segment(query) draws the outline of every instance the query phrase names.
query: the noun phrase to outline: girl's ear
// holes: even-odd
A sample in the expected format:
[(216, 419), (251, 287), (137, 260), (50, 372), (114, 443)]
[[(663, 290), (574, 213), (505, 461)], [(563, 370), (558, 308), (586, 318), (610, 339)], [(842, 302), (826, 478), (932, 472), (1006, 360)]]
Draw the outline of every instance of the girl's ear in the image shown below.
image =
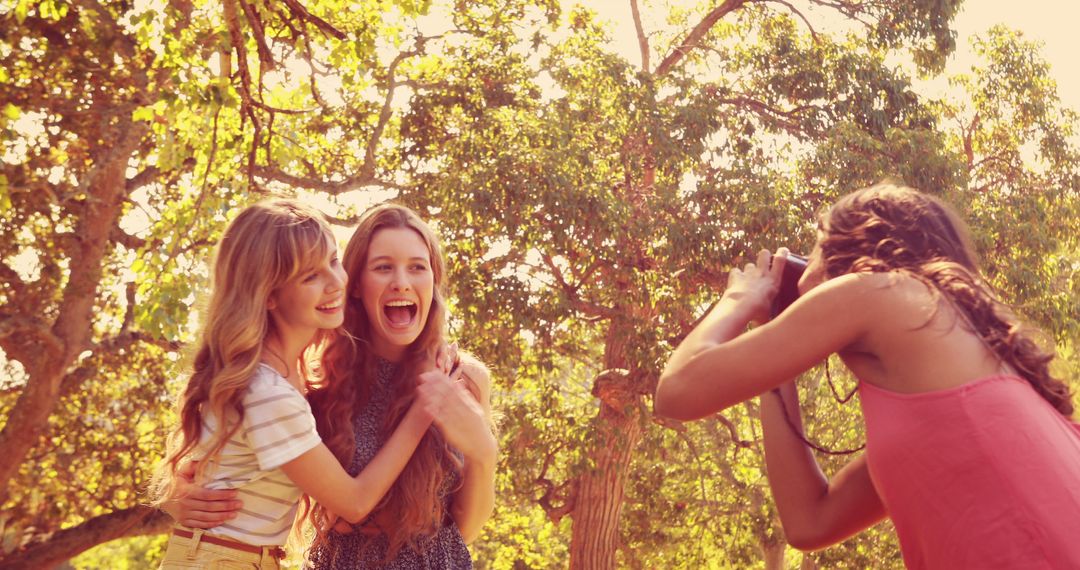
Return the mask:
[(277, 305), (276, 298), (272, 295), (268, 298), (267, 303), (267, 310), (272, 310), (276, 309)]

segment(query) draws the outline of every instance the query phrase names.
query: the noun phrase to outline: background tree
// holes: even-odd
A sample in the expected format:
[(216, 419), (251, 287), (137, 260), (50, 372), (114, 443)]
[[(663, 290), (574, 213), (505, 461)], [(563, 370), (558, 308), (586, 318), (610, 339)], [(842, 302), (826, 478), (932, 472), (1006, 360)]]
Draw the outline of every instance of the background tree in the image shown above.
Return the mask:
[[(1003, 29), (981, 39), (981, 65), (953, 81), (965, 95), (954, 101), (926, 98), (912, 77), (937, 74), (951, 48), (954, 2), (731, 1), (676, 10), (632, 2), (642, 60), (632, 63), (613, 53), (595, 13), (549, 0), (451, 3), (227, 0), (153, 4), (44, 0), (0, 8), (0, 95), (3, 165), (0, 175), (0, 347), (8, 360), (0, 400), (0, 493), (4, 567), (46, 567), (115, 537), (163, 531), (166, 518), (138, 505), (149, 468), (160, 454), (170, 386), (175, 389), (205, 283), (205, 257), (230, 213), (271, 191), (302, 192), (348, 225), (365, 201), (393, 196), (435, 221), (450, 255), (454, 334), (492, 365), (503, 420), (498, 512), (473, 550), (483, 568), (726, 567), (901, 567), (889, 528), (879, 528), (819, 554), (800, 556), (786, 548), (765, 483), (753, 402), (691, 425), (654, 421), (647, 404), (666, 353), (719, 293), (726, 269), (762, 245), (808, 249), (818, 209), (846, 191), (891, 176), (947, 197), (972, 219), (981, 254), (1004, 296), (1053, 333), (1067, 378), (1078, 376), (1078, 177), (1073, 113), (1061, 109), (1036, 46)], [(862, 439), (857, 414), (832, 402), (821, 370), (805, 377), (804, 401), (812, 436), (833, 447), (851, 447)], [(667, 27), (647, 30), (648, 14), (666, 12)], [(151, 561), (158, 541), (136, 555)], [(853, 383), (831, 368), (842, 388)]]
[[(860, 8), (850, 15), (870, 32), (865, 36), (832, 37), (804, 27), (784, 4), (728, 2), (684, 16), (687, 31), (662, 44), (660, 63), (651, 68), (648, 35), (639, 28), (643, 66), (638, 70), (605, 49), (604, 32), (585, 9), (569, 13), (570, 38), (541, 46), (537, 91), (550, 79), (560, 96), (524, 97), (503, 78), (529, 76), (528, 63), (510, 55), (497, 67), (478, 66), (468, 57), (466, 69), (447, 72), (478, 77), (470, 92), (415, 102), (403, 128), (417, 156), (418, 205), (437, 208), (447, 223), (445, 231), (460, 257), (454, 283), (482, 283), (499, 276), (474, 310), (465, 291), (459, 301), (499, 338), (523, 338), (531, 349), (577, 360), (592, 346), (591, 377), (576, 379), (594, 397), (571, 427), (549, 419), (550, 407), (517, 416), (532, 424), (520, 432), (555, 428), (541, 447), (552, 455), (542, 462), (527, 458), (510, 470), (527, 473), (553, 523), (571, 517), (570, 567), (647, 566), (651, 555), (670, 558), (670, 542), (694, 543), (677, 527), (695, 520), (677, 510), (685, 498), (655, 493), (685, 476), (657, 469), (659, 452), (673, 446), (651, 423), (644, 396), (652, 393), (665, 354), (715, 292), (727, 266), (761, 243), (785, 243), (796, 237), (825, 196), (785, 175), (784, 151), (828, 141), (844, 128), (869, 139), (883, 139), (888, 128), (933, 140), (933, 117), (911, 90), (906, 78), (883, 64), (888, 53), (932, 42), (922, 65), (939, 65), (950, 44), (947, 25), (954, 6), (947, 3)], [(716, 520), (735, 518), (745, 531), (724, 556), (749, 563), (763, 549), (775, 565), (783, 561), (783, 543), (762, 493), (759, 463), (722, 481), (730, 488), (751, 490), (758, 507), (712, 511)], [(875, 177), (901, 166), (941, 178), (952, 175), (916, 161), (922, 156), (899, 156)], [(733, 442), (749, 441), (740, 431), (747, 419), (738, 413), (717, 420)], [(558, 393), (566, 389), (560, 374), (540, 390)], [(647, 433), (651, 442), (648, 459), (634, 456)], [(641, 506), (633, 516), (622, 518), (625, 501)], [(716, 538), (732, 528), (714, 524), (710, 534)], [(583, 443), (578, 448), (553, 444), (567, 439)], [(635, 520), (634, 528), (619, 527), (620, 520)], [(693, 463), (684, 453), (677, 465)]]

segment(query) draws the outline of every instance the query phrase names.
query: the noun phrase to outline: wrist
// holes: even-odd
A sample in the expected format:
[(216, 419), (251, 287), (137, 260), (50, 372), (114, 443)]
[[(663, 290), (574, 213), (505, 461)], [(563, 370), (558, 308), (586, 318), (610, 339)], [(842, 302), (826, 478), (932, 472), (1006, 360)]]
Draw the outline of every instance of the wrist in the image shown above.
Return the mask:
[(433, 421), (432, 417), (419, 402), (415, 402), (409, 409), (403, 419), (401, 426), (411, 432), (417, 433), (421, 436), (425, 433)]
[(171, 517), (175, 523), (179, 518), (178, 504), (177, 499), (171, 498), (158, 505), (158, 509)]
[(487, 468), (494, 469), (498, 453), (498, 446), (493, 435), (490, 434), (479, 442), (469, 452), (464, 453), (466, 461), (466, 468)]
[(756, 296), (751, 295), (744, 291), (733, 291), (724, 293), (717, 305), (717, 309), (721, 309), (724, 314), (735, 317), (743, 318), (749, 322), (753, 316), (768, 306), (768, 302)]

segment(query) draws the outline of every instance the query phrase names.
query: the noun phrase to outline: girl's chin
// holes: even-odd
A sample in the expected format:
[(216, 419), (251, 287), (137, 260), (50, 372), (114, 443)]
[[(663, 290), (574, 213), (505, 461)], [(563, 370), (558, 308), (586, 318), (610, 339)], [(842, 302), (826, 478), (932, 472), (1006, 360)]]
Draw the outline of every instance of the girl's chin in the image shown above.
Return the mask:
[(398, 328), (392, 327), (383, 322), (380, 333), (381, 340), (385, 345), (397, 348), (404, 348), (412, 344), (420, 335), (421, 331), (418, 327), (412, 326), (404, 328)]

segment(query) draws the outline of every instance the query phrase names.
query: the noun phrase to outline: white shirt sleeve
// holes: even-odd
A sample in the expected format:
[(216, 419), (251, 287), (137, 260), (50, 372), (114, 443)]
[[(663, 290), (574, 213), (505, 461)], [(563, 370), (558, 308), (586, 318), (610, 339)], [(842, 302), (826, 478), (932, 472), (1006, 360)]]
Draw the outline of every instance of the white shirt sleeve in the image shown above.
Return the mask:
[(303, 396), (284, 379), (265, 372), (256, 376), (243, 397), (244, 417), (242, 431), (257, 459), (260, 469), (266, 471), (272, 470), (298, 457), (321, 443), (310, 406)]

